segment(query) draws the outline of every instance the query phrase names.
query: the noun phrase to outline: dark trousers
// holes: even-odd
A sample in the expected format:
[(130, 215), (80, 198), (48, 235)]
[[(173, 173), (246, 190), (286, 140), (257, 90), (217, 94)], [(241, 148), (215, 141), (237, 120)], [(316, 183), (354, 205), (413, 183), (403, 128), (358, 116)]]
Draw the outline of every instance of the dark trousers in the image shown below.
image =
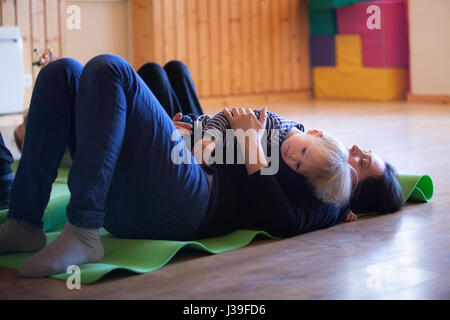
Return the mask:
[(0, 131), (0, 180), (4, 177), (6, 178), (12, 174), (12, 170), (11, 170), (10, 166), (13, 161), (13, 157), (11, 153), (6, 146), (4, 142), (2, 135)]
[[(99, 228), (103, 226), (114, 235), (127, 238), (188, 239), (205, 220), (211, 190), (206, 173), (190, 153), (165, 109), (175, 113), (180, 109), (201, 111), (191, 80), (192, 90), (188, 88), (183, 96), (180, 91), (175, 92), (176, 81), (170, 82), (173, 92), (157, 99), (151, 91), (158, 91), (151, 79), (155, 74), (150, 74), (147, 84), (125, 60), (116, 55), (104, 54), (93, 58), (84, 67), (74, 59), (63, 58), (46, 65), (40, 72), (36, 82), (31, 101), (23, 151), (12, 189), (9, 216), (42, 227), (42, 219), (64, 150), (68, 146), (73, 160), (68, 180), (71, 197), (67, 209), (67, 216), (70, 223), (83, 228)], [(189, 160), (180, 164), (173, 162), (173, 150)], [(154, 81), (156, 85), (168, 86), (168, 81)], [(161, 101), (173, 99), (163, 107)], [(186, 79), (181, 78), (180, 85), (188, 83)], [(176, 97), (178, 104), (174, 103)]]
[(198, 116), (203, 114), (191, 75), (186, 65), (179, 61), (170, 61), (163, 67), (156, 63), (150, 62), (143, 65), (137, 72), (151, 90), (155, 96), (171, 118), (176, 114), (180, 112), (185, 115), (192, 114)]

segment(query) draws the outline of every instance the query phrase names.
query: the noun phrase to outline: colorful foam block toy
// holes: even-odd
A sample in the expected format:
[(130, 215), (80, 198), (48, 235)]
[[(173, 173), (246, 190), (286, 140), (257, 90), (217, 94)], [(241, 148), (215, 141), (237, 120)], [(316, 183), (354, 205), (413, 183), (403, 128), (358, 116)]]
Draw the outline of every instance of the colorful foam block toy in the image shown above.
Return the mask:
[(336, 66), (335, 40), (335, 35), (319, 35), (317, 36), (310, 36), (310, 62), (312, 66)]
[(408, 38), (406, 16), (406, 12), (403, 0), (380, 0), (374, 1), (359, 2), (349, 6), (336, 9), (338, 34), (361, 34), (363, 66), (368, 67), (408, 67)]
[(360, 35), (335, 35), (336, 49), (336, 58), (338, 67), (349, 67), (358, 68), (362, 67), (362, 60), (361, 39)]
[(386, 101), (390, 100), (405, 99), (407, 82), (407, 73), (405, 68), (360, 68), (338, 67), (314, 67), (313, 71), (314, 93), (316, 97), (322, 98), (326, 97), (341, 98), (380, 100)]
[(333, 9), (325, 9), (323, 10), (313, 10), (309, 11), (310, 27), (310, 35), (333, 35), (337, 33), (336, 18), (336, 11)]
[(368, 1), (366, 0), (310, 0), (310, 9), (316, 10), (317, 9), (323, 9), (336, 8), (349, 5), (357, 2)]

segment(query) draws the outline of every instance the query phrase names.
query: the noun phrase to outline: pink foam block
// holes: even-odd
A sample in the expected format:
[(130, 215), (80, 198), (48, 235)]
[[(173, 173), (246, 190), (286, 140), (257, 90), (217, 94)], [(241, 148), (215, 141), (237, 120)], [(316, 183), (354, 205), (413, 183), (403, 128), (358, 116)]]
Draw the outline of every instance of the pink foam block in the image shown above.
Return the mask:
[[(370, 1), (357, 3), (350, 6), (339, 8), (337, 10), (337, 25), (339, 34), (360, 34), (362, 42), (363, 62), (363, 66), (368, 67), (404, 67), (408, 66), (408, 39), (405, 4), (403, 0), (381, 0), (377, 1)], [(375, 16), (379, 13), (378, 17)]]

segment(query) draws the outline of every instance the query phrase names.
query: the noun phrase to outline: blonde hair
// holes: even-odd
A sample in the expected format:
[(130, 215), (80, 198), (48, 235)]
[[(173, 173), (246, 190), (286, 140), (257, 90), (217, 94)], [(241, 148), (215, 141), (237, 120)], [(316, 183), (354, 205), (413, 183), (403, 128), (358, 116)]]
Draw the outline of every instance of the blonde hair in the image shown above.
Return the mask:
[(314, 160), (315, 164), (314, 170), (306, 177), (312, 186), (317, 197), (323, 201), (329, 203), (333, 203), (339, 206), (345, 205), (350, 199), (352, 188), (351, 174), (355, 169), (348, 163), (349, 153), (343, 144), (328, 134), (323, 133), (323, 135), (311, 137), (316, 140), (312, 145), (317, 152)]

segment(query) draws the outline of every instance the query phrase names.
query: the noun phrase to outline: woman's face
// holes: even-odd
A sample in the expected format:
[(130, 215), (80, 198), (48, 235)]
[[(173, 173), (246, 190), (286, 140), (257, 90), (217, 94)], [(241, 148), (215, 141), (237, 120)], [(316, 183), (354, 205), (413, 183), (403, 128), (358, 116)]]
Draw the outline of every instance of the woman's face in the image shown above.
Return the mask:
[(381, 157), (375, 153), (370, 151), (364, 151), (360, 149), (356, 144), (349, 149), (349, 158), (348, 162), (356, 171), (358, 176), (358, 180), (362, 181), (370, 177), (374, 177), (381, 176), (385, 169), (385, 164)]
[(281, 156), (286, 165), (294, 171), (305, 176), (310, 175), (317, 164), (314, 160), (317, 153), (315, 143), (315, 139), (323, 135), (323, 132), (318, 130), (309, 130), (306, 134), (300, 131), (292, 135), (284, 141), (281, 146)]

